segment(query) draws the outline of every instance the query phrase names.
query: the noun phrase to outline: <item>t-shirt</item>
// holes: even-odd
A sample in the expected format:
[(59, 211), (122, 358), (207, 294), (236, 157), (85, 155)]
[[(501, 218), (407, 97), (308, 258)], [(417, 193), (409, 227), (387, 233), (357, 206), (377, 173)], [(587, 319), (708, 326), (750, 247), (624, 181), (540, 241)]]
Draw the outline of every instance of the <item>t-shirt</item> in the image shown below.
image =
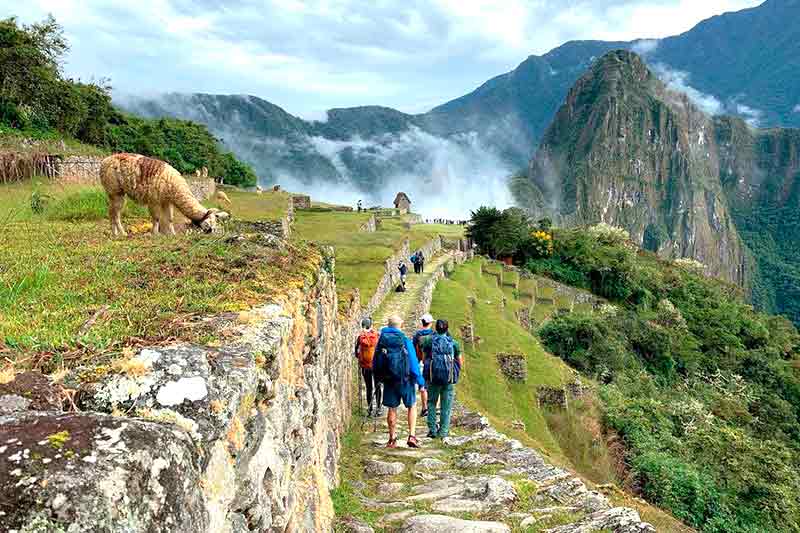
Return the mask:
[(425, 328), (417, 331), (414, 335), (413, 340), (413, 344), (419, 361), (422, 361), (424, 359), (424, 355), (421, 344), (421, 340), (425, 337), (429, 336), (435, 332), (430, 328)]

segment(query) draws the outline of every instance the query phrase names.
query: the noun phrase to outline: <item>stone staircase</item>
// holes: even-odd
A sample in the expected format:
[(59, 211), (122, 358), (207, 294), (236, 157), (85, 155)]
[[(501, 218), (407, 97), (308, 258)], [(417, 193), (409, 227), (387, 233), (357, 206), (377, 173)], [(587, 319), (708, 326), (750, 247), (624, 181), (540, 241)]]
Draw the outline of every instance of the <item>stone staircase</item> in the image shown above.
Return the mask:
[[(606, 496), (589, 489), (582, 480), (566, 470), (549, 464), (539, 453), (496, 431), (485, 417), (456, 405), (451, 436), (443, 440), (427, 440), (424, 422), (416, 431), (423, 448), (413, 450), (405, 445), (405, 410), (400, 408), (398, 425), (400, 440), (396, 449), (387, 449), (388, 431), (385, 419), (368, 419), (361, 425), (365, 434), (357, 451), (364, 474), (362, 480), (350, 483), (360, 488), (360, 497), (365, 508), (377, 516), (377, 531), (413, 533), (497, 533), (524, 532), (575, 533), (602, 532), (627, 533), (651, 533), (656, 529), (642, 521), (635, 510), (612, 505)], [(374, 528), (356, 519), (341, 519), (336, 530), (363, 533), (375, 532)]]
[(390, 293), (375, 314), (374, 319), (375, 326), (378, 330), (386, 325), (389, 317), (396, 314), (404, 320), (403, 329), (406, 334), (411, 336), (420, 328), (419, 317), (415, 315), (417, 304), (421, 299), (423, 289), (427, 281), (442, 267), (453, 258), (453, 252), (445, 252), (427, 260), (425, 264), (425, 272), (421, 274), (414, 274), (412, 268), (407, 276), (406, 287), (406, 292), (400, 293), (394, 292)]

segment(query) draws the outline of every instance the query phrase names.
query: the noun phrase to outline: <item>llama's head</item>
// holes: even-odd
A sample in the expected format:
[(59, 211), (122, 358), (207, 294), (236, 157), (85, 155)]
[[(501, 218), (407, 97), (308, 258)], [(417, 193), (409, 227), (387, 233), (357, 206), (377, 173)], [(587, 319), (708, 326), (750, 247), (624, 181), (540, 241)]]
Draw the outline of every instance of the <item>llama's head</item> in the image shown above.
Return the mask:
[(221, 222), (223, 222), (231, 217), (227, 212), (212, 208), (209, 210), (201, 221), (193, 223), (206, 233), (211, 233), (217, 230)]

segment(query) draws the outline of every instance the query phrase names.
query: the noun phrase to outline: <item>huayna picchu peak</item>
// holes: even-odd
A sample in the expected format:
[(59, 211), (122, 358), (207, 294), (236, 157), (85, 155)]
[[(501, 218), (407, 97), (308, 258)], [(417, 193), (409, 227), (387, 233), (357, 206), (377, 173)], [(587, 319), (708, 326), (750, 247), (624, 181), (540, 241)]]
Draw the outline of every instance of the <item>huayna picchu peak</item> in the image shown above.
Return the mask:
[[(582, 225), (602, 222), (626, 228), (637, 244), (666, 258), (692, 257), (705, 265), (708, 274), (722, 277), (753, 291), (756, 301), (769, 309), (784, 312), (798, 322), (797, 283), (787, 283), (797, 272), (787, 265), (793, 254), (792, 248), (780, 242), (779, 229), (790, 243), (798, 239), (784, 221), (796, 220), (800, 208), (790, 200), (796, 192), (798, 131), (785, 129), (757, 130), (738, 118), (709, 116), (695, 106), (686, 95), (670, 90), (635, 53), (618, 49), (605, 55), (576, 83), (547, 131), (535, 156), (531, 161), (527, 178), (516, 178), (512, 184), (519, 203), (538, 217), (547, 216), (564, 225)], [(754, 218), (772, 220), (774, 232), (752, 232)]]

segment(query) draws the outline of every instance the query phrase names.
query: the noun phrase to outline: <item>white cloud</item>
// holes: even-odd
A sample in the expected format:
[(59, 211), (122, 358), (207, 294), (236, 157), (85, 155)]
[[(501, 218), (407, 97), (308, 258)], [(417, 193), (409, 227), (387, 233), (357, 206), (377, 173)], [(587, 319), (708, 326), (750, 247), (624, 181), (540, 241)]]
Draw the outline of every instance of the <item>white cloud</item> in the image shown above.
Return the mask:
[(541, 54), (572, 39), (653, 39), (685, 31), (707, 16), (758, 4), (761, 0), (582, 0), (507, 0), (499, 10), (493, 0), (408, 0), (402, 3), (367, 0), (228, 0), (224, 3), (208, 0), (71, 0), (0, 0), (0, 17), (18, 15), (25, 23), (41, 19), (51, 11), (64, 26), (73, 46), (65, 69), (70, 75), (85, 78), (109, 76), (116, 87), (129, 94), (150, 91), (210, 92), (257, 95), (300, 114), (323, 108), (376, 104), (417, 111), (423, 102), (439, 103), (465, 94), (493, 76), (512, 69), (529, 54)]
[(799, 104), (795, 106), (793, 110), (794, 113), (800, 113), (800, 104)]
[(672, 70), (666, 65), (658, 63), (652, 67), (656, 74), (670, 89), (687, 95), (692, 102), (700, 109), (706, 113), (712, 115), (717, 115), (724, 112), (724, 105), (719, 99), (712, 95), (703, 93), (689, 85), (689, 74), (682, 71)]
[(660, 43), (660, 40), (650, 39), (645, 39), (636, 42), (632, 47), (632, 51), (640, 55), (645, 56), (652, 53), (657, 50)]
[(750, 126), (754, 127), (758, 127), (763, 116), (763, 112), (759, 110), (746, 105), (740, 103), (736, 103), (734, 108), (736, 113), (742, 117)]

